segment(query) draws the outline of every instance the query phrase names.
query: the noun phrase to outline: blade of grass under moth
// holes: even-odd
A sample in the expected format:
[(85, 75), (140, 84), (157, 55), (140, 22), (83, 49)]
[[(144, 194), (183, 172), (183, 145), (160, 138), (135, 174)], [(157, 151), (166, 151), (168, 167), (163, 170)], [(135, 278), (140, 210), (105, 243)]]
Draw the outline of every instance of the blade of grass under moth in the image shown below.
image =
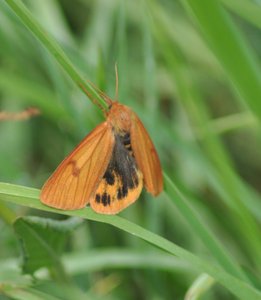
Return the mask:
[(89, 99), (96, 105), (98, 104), (105, 109), (107, 108), (107, 104), (105, 101), (93, 87), (93, 86), (86, 81), (80, 74), (73, 65), (62, 49), (58, 44), (37, 22), (29, 11), (20, 0), (4, 0), (8, 5), (19, 18), (22, 22), (41, 42), (52, 55), (55, 59), (62, 67), (75, 83), (82, 89), (84, 93), (88, 94)]
[(219, 282), (240, 299), (254, 299), (258, 300), (261, 296), (261, 293), (256, 289), (252, 287), (247, 283), (234, 277), (210, 262), (197, 256), (182, 248), (162, 237), (147, 230), (142, 227), (123, 218), (115, 215), (113, 216), (97, 214), (89, 208), (73, 211), (62, 211), (43, 205), (39, 200), (40, 190), (16, 185), (0, 183), (0, 200), (5, 201), (32, 208), (66, 215), (79, 217), (90, 220), (106, 223), (138, 237), (163, 250), (182, 259), (188, 263), (199, 272), (203, 272), (207, 273)]

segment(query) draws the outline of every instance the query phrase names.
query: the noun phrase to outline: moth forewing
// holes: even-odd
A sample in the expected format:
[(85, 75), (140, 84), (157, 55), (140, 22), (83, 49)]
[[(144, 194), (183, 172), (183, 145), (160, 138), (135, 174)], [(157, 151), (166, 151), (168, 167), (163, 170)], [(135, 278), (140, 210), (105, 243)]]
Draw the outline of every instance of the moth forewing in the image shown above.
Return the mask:
[(148, 192), (155, 196), (161, 192), (163, 188), (163, 182), (162, 171), (159, 158), (155, 148), (151, 139), (147, 131), (140, 120), (137, 115), (133, 111), (131, 126), (131, 144), (135, 158), (144, 178), (144, 185)]
[(111, 126), (108, 122), (104, 122), (99, 125), (88, 135), (81, 142), (62, 162), (43, 186), (40, 196), (40, 200), (45, 204), (52, 207), (69, 210), (79, 209), (85, 206), (90, 200), (91, 196), (95, 191), (109, 163), (115, 141)]

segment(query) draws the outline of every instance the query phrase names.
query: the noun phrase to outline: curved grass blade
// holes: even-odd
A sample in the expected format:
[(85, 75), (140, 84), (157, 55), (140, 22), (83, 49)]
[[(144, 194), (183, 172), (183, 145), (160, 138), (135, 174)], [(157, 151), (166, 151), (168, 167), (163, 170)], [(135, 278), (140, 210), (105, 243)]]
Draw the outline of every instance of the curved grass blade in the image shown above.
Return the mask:
[(106, 223), (116, 227), (124, 231), (134, 235), (169, 253), (178, 257), (188, 262), (191, 266), (193, 268), (202, 273), (207, 273), (228, 289), (232, 293), (240, 299), (248, 299), (257, 300), (261, 298), (261, 293), (257, 290), (249, 285), (249, 284), (230, 275), (217, 266), (204, 259), (200, 258), (186, 250), (176, 245), (168, 240), (149, 231), (136, 224), (118, 216), (101, 215), (96, 213), (89, 208), (73, 211), (63, 211), (51, 208), (44, 205), (39, 201), (39, 195), (40, 191), (36, 189), (4, 183), (0, 183), (0, 200), (6, 201), (36, 209), (72, 216), (75, 216), (94, 221)]

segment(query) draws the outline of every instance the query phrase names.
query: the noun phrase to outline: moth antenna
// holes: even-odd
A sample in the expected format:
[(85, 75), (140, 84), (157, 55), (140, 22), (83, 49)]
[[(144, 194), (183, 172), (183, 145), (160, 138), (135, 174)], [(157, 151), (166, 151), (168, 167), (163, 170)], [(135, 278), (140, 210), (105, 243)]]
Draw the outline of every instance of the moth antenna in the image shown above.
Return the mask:
[(117, 61), (115, 64), (115, 98), (117, 102), (118, 100), (118, 82), (119, 84), (118, 79), (118, 72)]

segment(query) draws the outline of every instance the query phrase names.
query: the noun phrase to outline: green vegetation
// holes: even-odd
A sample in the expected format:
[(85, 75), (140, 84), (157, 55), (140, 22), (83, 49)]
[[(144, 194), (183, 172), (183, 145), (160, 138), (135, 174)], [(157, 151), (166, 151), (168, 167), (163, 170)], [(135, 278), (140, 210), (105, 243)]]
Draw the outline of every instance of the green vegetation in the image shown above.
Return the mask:
[[(0, 259), (0, 299), (200, 299), (204, 300), (229, 299), (260, 299), (261, 239), (260, 225), (261, 219), (261, 134), (260, 125), (261, 113), (260, 30), (261, 6), (250, 0), (157, 1), (83, 0), (70, 1), (62, 0), (6, 0), (0, 3), (0, 112), (20, 112), (29, 107), (39, 108), (41, 115), (24, 120), (0, 120), (0, 224), (1, 236)], [(105, 103), (93, 89), (92, 82), (113, 99), (115, 93), (115, 62), (119, 73), (119, 101), (131, 107), (139, 115), (152, 137), (158, 150), (164, 171), (164, 191), (156, 200), (144, 191), (138, 201), (117, 216), (97, 215), (89, 207), (76, 211), (59, 211), (42, 205), (39, 200), (39, 189), (58, 164), (79, 142), (82, 138), (104, 119), (100, 107), (105, 107)], [(83, 91), (91, 95), (89, 100)]]

